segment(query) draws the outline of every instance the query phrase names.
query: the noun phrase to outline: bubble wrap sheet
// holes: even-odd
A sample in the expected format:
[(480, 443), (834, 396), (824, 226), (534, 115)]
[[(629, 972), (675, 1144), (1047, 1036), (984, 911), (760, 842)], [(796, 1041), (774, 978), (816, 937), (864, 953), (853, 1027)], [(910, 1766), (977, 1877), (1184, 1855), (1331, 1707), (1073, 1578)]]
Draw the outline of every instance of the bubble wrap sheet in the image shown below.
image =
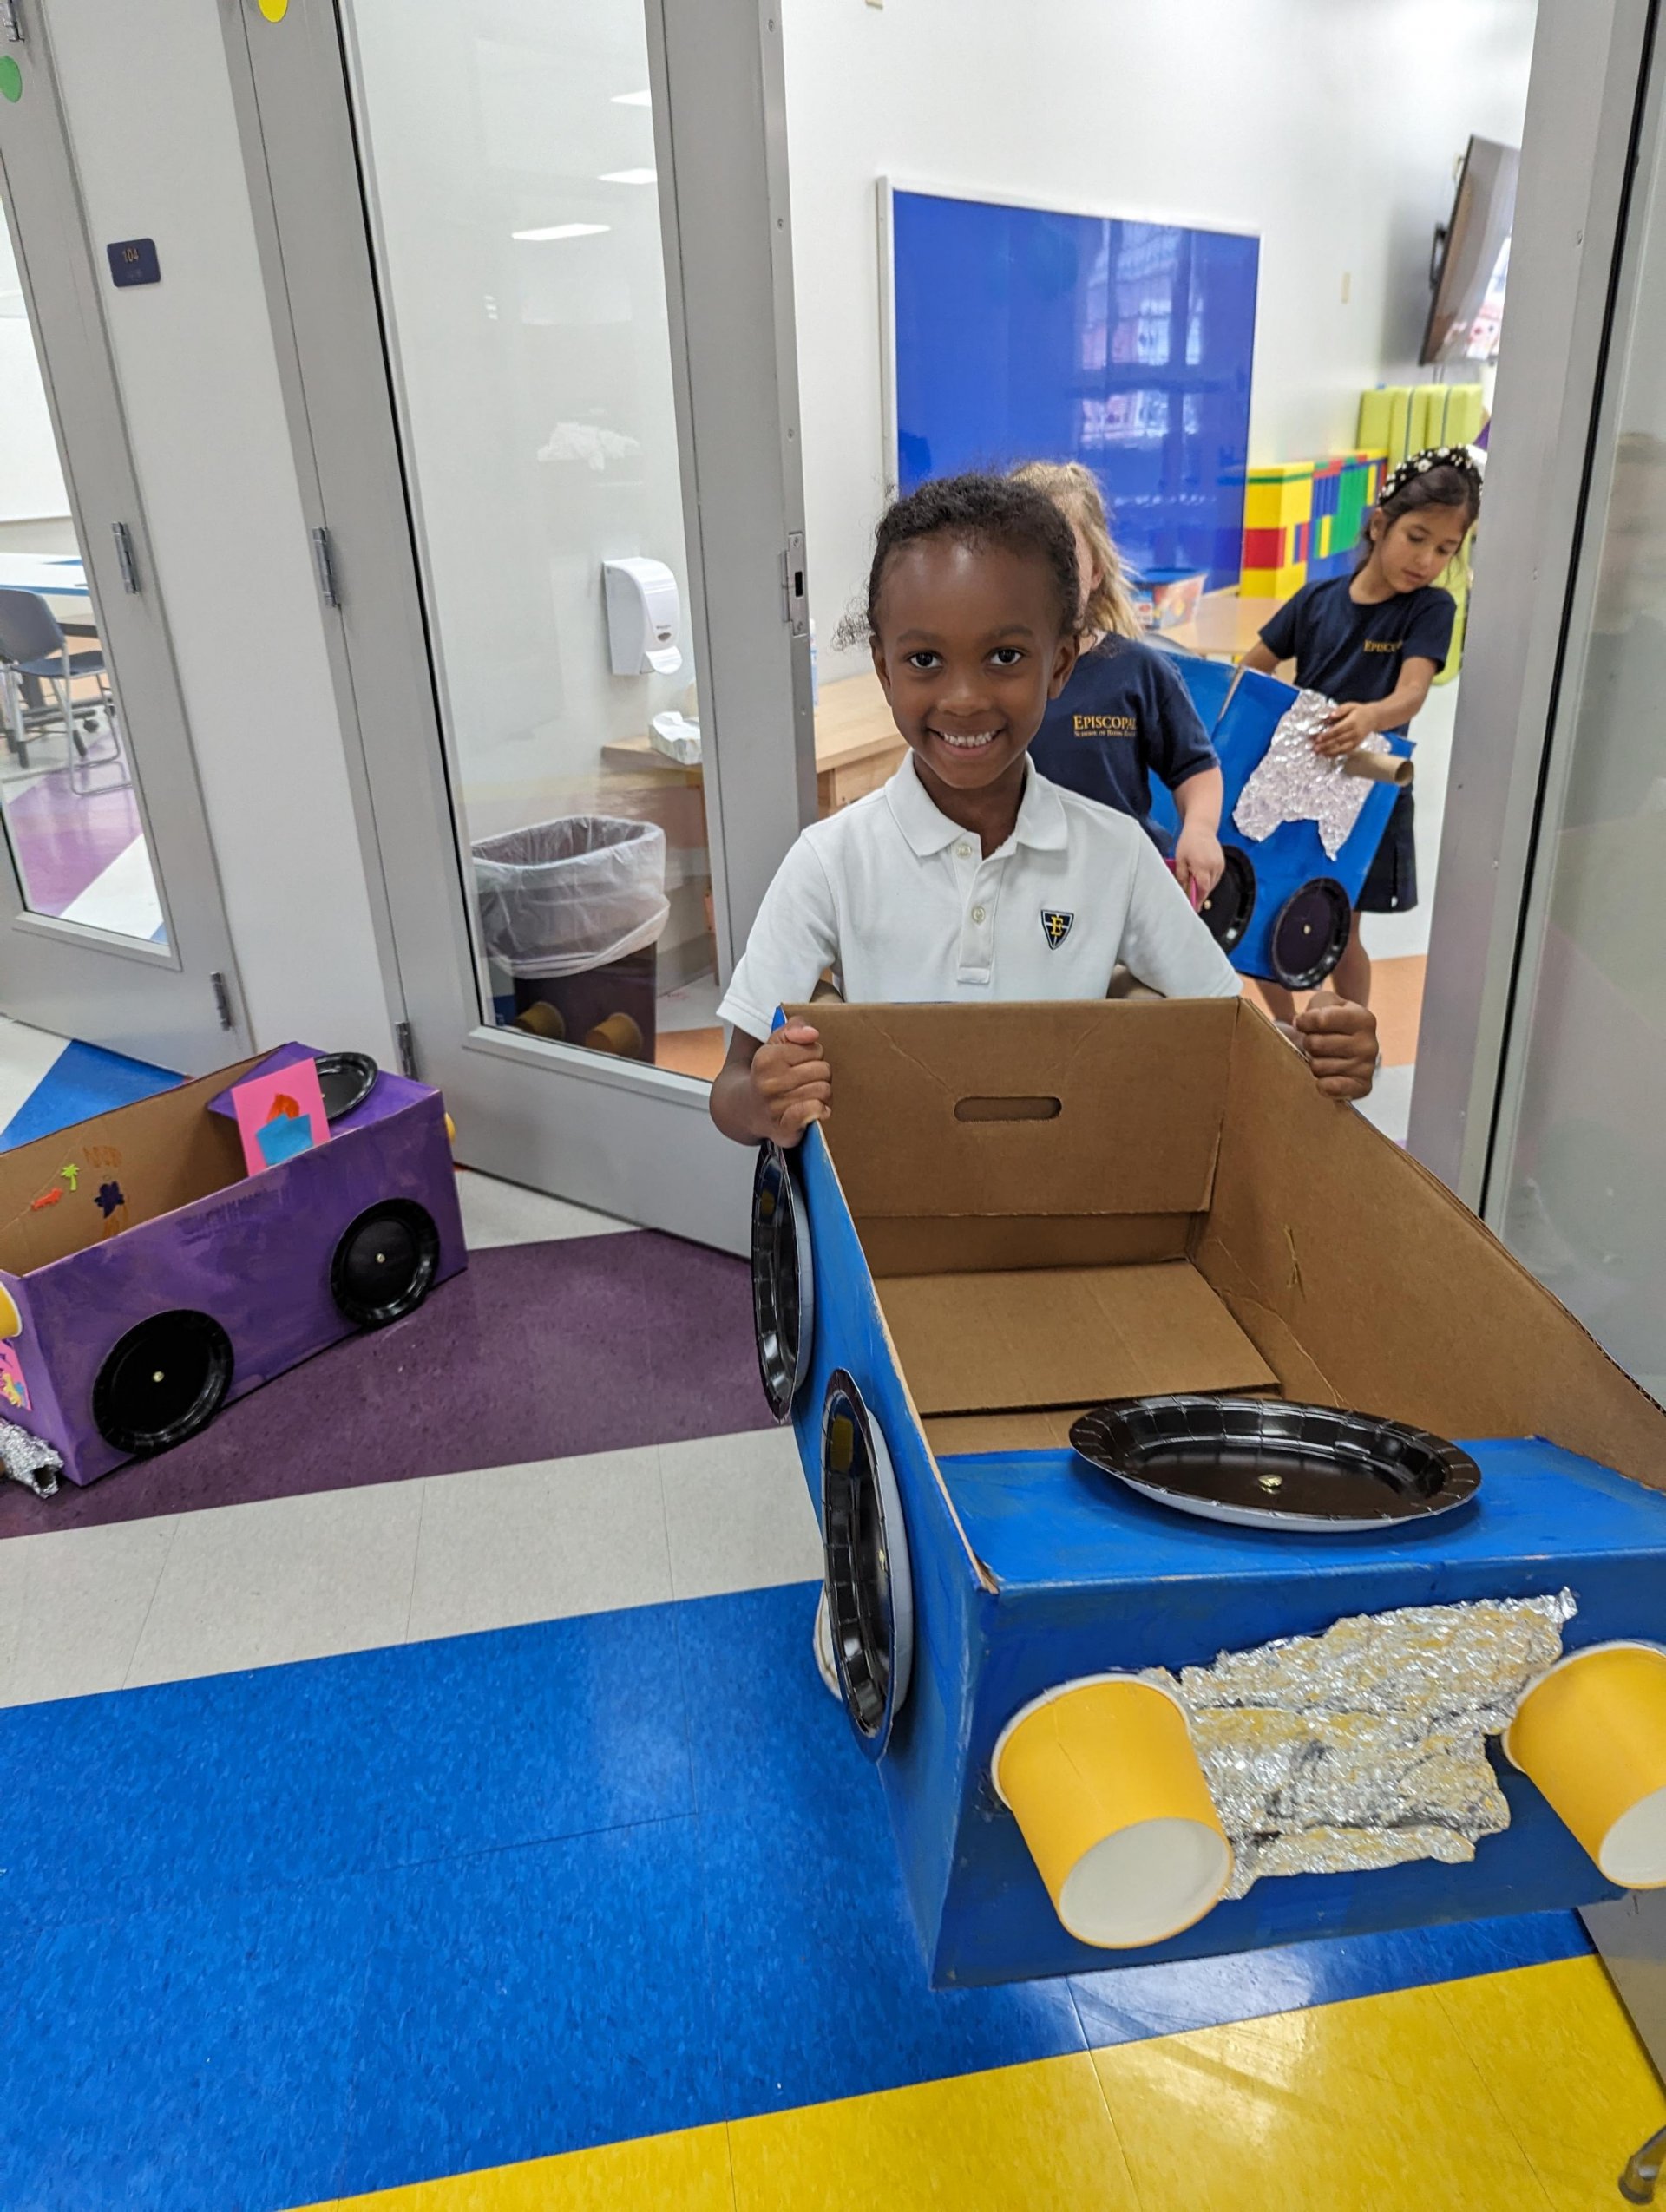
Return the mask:
[[(1341, 760), (1326, 758), (1314, 751), (1314, 743), (1333, 710), (1333, 703), (1318, 691), (1302, 690), (1277, 725), (1264, 756), (1247, 781), (1233, 814), (1236, 826), (1247, 838), (1259, 841), (1289, 821), (1313, 820), (1328, 858), (1334, 861), (1353, 831), (1372, 786), (1368, 781), (1346, 774)], [(1372, 733), (1359, 749), (1371, 753), (1392, 750), (1381, 733)]]
[(1150, 1678), (1179, 1694), (1190, 1717), (1194, 1742), (1236, 1863), (1228, 1896), (1241, 1897), (1262, 1875), (1360, 1870), (1428, 1857), (1453, 1864), (1473, 1858), (1476, 1842), (1508, 1826), (1508, 1808), (1484, 1751), (1486, 1736), (1503, 1732), (1529, 1685), (1561, 1656), (1562, 1627), (1577, 1610), (1571, 1591), (1551, 1597), (1414, 1607), (1340, 1620), (1322, 1635), (1283, 1639), (1171, 1675), (1158, 1670)]

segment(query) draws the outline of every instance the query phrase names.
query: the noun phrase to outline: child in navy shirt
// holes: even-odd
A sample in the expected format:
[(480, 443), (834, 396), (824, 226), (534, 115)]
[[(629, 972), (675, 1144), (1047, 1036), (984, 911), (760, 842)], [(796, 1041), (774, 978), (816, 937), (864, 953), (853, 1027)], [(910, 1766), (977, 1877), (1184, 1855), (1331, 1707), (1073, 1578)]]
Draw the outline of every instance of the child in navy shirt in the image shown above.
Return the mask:
[(1081, 586), (1079, 658), (1060, 694), (1050, 703), (1031, 749), (1037, 766), (1050, 780), (1138, 820), (1167, 858), (1171, 844), (1151, 820), (1151, 776), (1169, 788), (1182, 824), (1171, 852), (1176, 874), (1197, 906), (1213, 890), (1224, 868), (1218, 833), (1223, 789), (1217, 757), (1171, 657), (1144, 640), (1129, 597), (1097, 480), (1084, 465), (1035, 462), (1014, 470), (1014, 477), (1046, 493), (1073, 530)]
[[(1307, 585), (1267, 624), (1243, 664), (1267, 672), (1294, 658), (1295, 683), (1337, 703), (1315, 749), (1333, 758), (1354, 751), (1372, 732), (1404, 736), (1449, 653), (1455, 617), (1454, 599), (1435, 580), (1460, 550), (1479, 510), (1481, 473), (1466, 448), (1443, 448), (1418, 454), (1391, 473), (1368, 521), (1361, 560), (1353, 575)], [(1361, 939), (1361, 913), (1407, 911), (1417, 904), (1413, 799), (1410, 787), (1401, 790), (1356, 905), (1349, 942), (1331, 980), (1338, 995), (1360, 1005), (1368, 1004), (1372, 969)], [(1276, 1015), (1288, 1020), (1295, 1002), (1276, 984), (1261, 986)]]

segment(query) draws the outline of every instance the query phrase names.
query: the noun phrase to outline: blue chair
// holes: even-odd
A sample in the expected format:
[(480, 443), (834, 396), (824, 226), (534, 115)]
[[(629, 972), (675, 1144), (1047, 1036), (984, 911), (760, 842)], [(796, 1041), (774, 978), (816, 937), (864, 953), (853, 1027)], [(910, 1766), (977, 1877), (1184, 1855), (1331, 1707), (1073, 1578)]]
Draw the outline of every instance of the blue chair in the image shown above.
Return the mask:
[[(121, 742), (102, 648), (71, 651), (62, 629), (43, 596), (31, 591), (0, 587), (0, 676), (4, 682), (8, 745), (21, 769), (29, 768), (29, 747), (46, 727), (61, 721), (69, 738), (70, 782), (80, 795), (129, 787), (124, 766), (118, 778), (93, 786), (85, 778), (89, 767), (122, 760)], [(94, 760), (82, 732), (95, 730), (101, 717), (108, 723), (113, 750)], [(75, 697), (74, 685), (90, 678), (96, 682), (95, 697)], [(56, 711), (45, 704), (43, 686), (50, 685), (56, 697)]]

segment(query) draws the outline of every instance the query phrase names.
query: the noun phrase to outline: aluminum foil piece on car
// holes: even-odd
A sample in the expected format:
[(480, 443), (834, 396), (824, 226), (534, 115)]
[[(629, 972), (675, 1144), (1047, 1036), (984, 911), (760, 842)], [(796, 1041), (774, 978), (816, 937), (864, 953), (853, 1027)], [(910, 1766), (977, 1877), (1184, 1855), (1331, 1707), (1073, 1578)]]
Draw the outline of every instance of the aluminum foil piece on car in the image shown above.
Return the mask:
[[(1233, 821), (1244, 836), (1259, 842), (1289, 821), (1314, 821), (1327, 857), (1334, 861), (1355, 827), (1372, 784), (1346, 772), (1341, 759), (1330, 759), (1315, 751), (1315, 744), (1335, 706), (1322, 692), (1303, 690), (1276, 726), (1264, 756), (1248, 779), (1234, 810)], [(1371, 733), (1358, 749), (1387, 753), (1392, 749), (1381, 733)]]
[(1551, 1596), (1413, 1607), (1341, 1619), (1321, 1635), (1285, 1638), (1172, 1675), (1158, 1670), (1151, 1678), (1180, 1695), (1191, 1720), (1193, 1740), (1236, 1862), (1228, 1896), (1242, 1896), (1262, 1875), (1361, 1870), (1426, 1858), (1454, 1864), (1473, 1858), (1476, 1842), (1508, 1827), (1509, 1810), (1485, 1752), (1485, 1738), (1506, 1728), (1528, 1687), (1561, 1656), (1562, 1629), (1577, 1608), (1571, 1591)]
[(63, 1463), (61, 1456), (54, 1448), (9, 1420), (0, 1417), (0, 1474), (44, 1497), (55, 1495)]

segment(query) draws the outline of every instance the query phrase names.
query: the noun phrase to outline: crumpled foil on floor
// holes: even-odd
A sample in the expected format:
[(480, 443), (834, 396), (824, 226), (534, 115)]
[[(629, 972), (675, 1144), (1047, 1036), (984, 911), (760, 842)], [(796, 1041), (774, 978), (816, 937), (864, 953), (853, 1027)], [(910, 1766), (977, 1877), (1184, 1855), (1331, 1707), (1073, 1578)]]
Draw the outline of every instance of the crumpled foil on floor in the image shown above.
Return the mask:
[(1321, 1635), (1281, 1639), (1243, 1652), (1223, 1653), (1211, 1666), (1150, 1676), (1179, 1695), (1190, 1717), (1193, 1741), (1236, 1858), (1230, 1897), (1242, 1896), (1262, 1875), (1360, 1870), (1427, 1858), (1455, 1864), (1473, 1858), (1476, 1842), (1508, 1827), (1509, 1810), (1485, 1753), (1485, 1738), (1507, 1727), (1527, 1687), (1561, 1656), (1562, 1628), (1577, 1608), (1571, 1591), (1553, 1596), (1410, 1607), (1340, 1620)]
[(0, 1416), (0, 1474), (44, 1497), (55, 1495), (63, 1463), (56, 1450)]
[[(1263, 758), (1249, 777), (1234, 811), (1235, 826), (1248, 838), (1260, 841), (1288, 821), (1314, 820), (1327, 857), (1334, 861), (1353, 831), (1372, 786), (1368, 781), (1347, 774), (1341, 761), (1316, 754), (1313, 745), (1334, 709), (1332, 702), (1317, 691), (1303, 690), (1276, 726)], [(1372, 752), (1391, 751), (1386, 736), (1373, 732), (1358, 749)]]

